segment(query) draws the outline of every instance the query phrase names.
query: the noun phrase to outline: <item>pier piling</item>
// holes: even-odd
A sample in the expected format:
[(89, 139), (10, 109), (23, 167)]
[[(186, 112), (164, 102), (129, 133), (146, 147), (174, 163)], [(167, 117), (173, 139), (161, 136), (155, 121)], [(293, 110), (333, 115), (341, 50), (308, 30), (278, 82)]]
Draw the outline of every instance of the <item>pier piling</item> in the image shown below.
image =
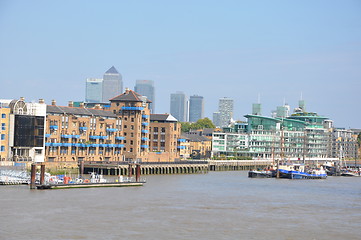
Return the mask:
[(136, 164), (136, 182), (140, 182), (141, 168), (140, 164)]
[(30, 189), (34, 189), (36, 188), (35, 183), (36, 169), (36, 165), (34, 162), (31, 166), (31, 174), (30, 185)]
[(41, 165), (40, 179), (40, 183), (42, 186), (45, 182), (45, 165), (43, 162)]

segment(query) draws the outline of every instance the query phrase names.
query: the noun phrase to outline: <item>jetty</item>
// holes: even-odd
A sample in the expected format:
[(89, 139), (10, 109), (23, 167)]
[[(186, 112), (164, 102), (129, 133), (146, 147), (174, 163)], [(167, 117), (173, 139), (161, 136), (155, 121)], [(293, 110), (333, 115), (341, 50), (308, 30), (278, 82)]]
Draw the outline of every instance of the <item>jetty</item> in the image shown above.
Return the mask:
[(70, 177), (64, 177), (64, 181), (61, 183), (55, 183), (48, 181), (46, 181), (45, 176), (45, 165), (43, 162), (40, 166), (40, 180), (38, 185), (36, 182), (36, 178), (37, 164), (33, 163), (31, 167), (30, 189), (37, 189), (41, 190), (54, 189), (61, 189), (84, 188), (88, 188), (111, 187), (129, 187), (144, 186), (145, 180), (140, 179), (140, 164), (136, 164), (135, 173), (135, 181), (130, 173), (128, 177), (124, 178), (120, 175), (117, 180), (113, 182), (109, 182), (102, 176), (92, 171), (90, 179), (83, 179), (83, 166), (80, 167), (80, 174), (79, 178), (77, 178), (75, 182), (71, 181), (69, 183)]

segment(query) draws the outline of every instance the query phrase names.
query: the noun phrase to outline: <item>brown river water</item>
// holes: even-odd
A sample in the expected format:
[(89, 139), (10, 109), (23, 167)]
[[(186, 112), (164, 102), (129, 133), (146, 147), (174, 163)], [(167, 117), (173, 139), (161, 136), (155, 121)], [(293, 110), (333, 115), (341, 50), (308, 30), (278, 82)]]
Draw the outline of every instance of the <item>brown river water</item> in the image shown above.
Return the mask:
[(0, 239), (131, 239), (305, 239), (361, 239), (361, 177), (350, 178), (346, 177), (330, 177), (325, 180), (248, 179), (246, 171), (234, 172), (211, 172), (207, 174), (177, 175), (155, 175), (145, 176), (148, 182), (142, 187), (74, 189), (56, 190), (30, 190), (28, 186), (0, 186)]

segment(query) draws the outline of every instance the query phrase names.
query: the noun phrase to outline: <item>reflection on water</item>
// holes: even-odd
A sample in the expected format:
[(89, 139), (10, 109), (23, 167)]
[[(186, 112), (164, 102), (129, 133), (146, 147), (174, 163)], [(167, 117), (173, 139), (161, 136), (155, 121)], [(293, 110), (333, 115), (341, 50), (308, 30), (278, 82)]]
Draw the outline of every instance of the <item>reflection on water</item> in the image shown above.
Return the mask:
[(183, 175), (165, 175), (147, 176), (147, 182), (144, 187), (124, 188), (107, 188), (48, 190), (29, 190), (27, 186), (0, 186), (0, 203), (2, 207), (0, 214), (0, 239), (360, 239), (359, 225), (361, 217), (361, 178), (331, 177), (325, 180), (248, 179), (246, 172), (211, 172), (207, 174)]

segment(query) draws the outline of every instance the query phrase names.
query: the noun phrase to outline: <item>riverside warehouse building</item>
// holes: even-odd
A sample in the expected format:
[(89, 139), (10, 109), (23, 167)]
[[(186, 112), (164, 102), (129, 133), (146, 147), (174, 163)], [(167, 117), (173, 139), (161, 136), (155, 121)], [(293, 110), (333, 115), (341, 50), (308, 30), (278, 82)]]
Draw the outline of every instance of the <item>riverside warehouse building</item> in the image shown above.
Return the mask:
[[(180, 123), (169, 114), (150, 114), (149, 105), (150, 101), (146, 98), (131, 90), (127, 89), (124, 93), (111, 99), (109, 110), (97, 106), (93, 108), (75, 107), (71, 101), (68, 106), (58, 106), (54, 100), (51, 105), (46, 105), (42, 99), (37, 103), (26, 103), (24, 99), (16, 100), (2, 100), (1, 110), (4, 118), (1, 119), (2, 126), (1, 135), (1, 158), (0, 165), (13, 165), (20, 162), (26, 164), (34, 162), (46, 162), (47, 166), (76, 167), (80, 161), (95, 162), (166, 162), (179, 160), (180, 152), (179, 141), (181, 129)], [(24, 118), (30, 119), (37, 118), (33, 121), (17, 121)]]

